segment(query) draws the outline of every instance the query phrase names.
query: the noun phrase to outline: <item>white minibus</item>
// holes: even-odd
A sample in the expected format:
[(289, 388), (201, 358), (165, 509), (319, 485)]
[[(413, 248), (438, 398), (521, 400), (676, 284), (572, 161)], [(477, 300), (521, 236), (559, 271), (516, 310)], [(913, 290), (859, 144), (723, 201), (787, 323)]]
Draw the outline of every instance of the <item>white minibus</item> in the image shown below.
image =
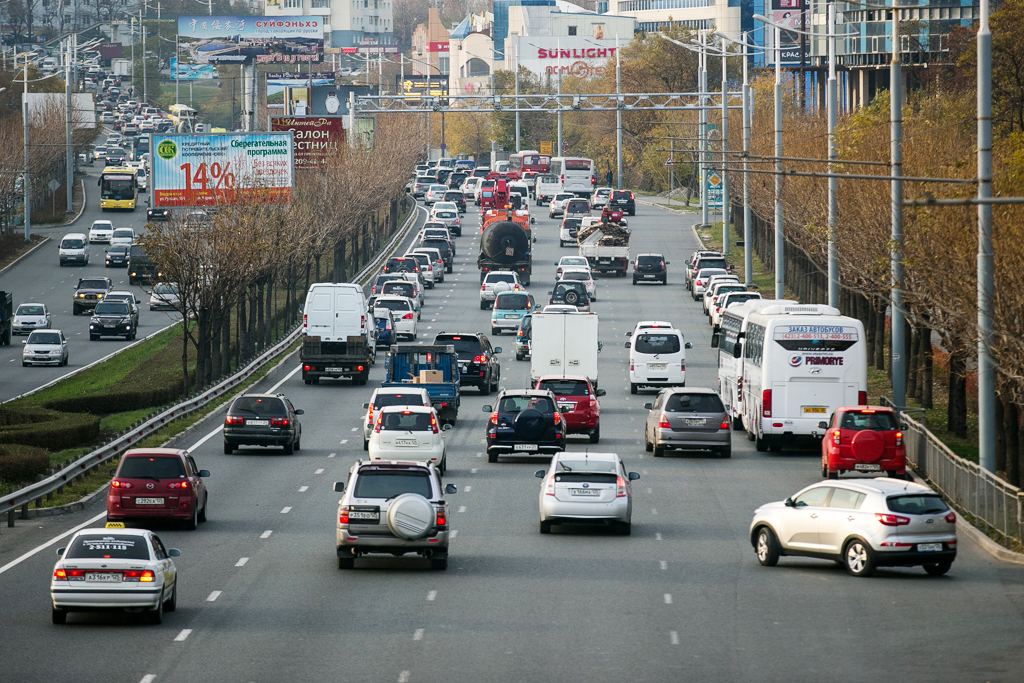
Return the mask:
[(565, 157), (555, 157), (551, 159), (549, 173), (559, 178), (563, 192), (572, 192), (581, 197), (590, 198), (596, 188), (596, 173), (594, 162), (587, 158)]
[(865, 336), (861, 320), (841, 315), (838, 309), (824, 305), (774, 305), (748, 314), (746, 332), (743, 340), (742, 403), (744, 425), (759, 451), (780, 451), (783, 447), (794, 443), (794, 437), (821, 438), (824, 434), (818, 423), (826, 419), (840, 406), (865, 405), (867, 398), (867, 369)]

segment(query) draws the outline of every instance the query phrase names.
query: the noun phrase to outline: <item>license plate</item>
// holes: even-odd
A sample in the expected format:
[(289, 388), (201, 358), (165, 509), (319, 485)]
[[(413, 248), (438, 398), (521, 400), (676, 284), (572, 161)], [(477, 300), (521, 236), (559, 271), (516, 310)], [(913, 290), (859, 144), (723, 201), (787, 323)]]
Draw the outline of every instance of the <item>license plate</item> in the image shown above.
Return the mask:
[(164, 502), (164, 498), (136, 498), (135, 502), (139, 505), (163, 505), (165, 501)]
[(853, 466), (856, 471), (880, 471), (880, 465), (873, 463), (858, 463)]
[(943, 551), (943, 543), (925, 543), (923, 544), (918, 544), (916, 549), (920, 552), (928, 552)]
[(350, 510), (349, 515), (349, 520), (358, 520), (377, 523), (379, 520), (379, 512), (375, 511), (370, 511)]
[(667, 369), (667, 363), (649, 363), (647, 367), (651, 370), (663, 370)]
[(652, 274), (646, 274), (642, 276), (645, 279), (654, 279), (656, 276)]
[(462, 372), (464, 373), (468, 371), (468, 366), (466, 365), (460, 365), (460, 372)]
[(105, 582), (122, 582), (122, 577), (120, 574), (114, 573), (86, 572), (86, 581)]
[(576, 405), (575, 403), (558, 403), (558, 408), (561, 409), (571, 410), (575, 409)]
[(504, 314), (504, 318), (507, 319), (515, 319), (519, 318), (519, 315), (515, 314)]
[(537, 451), (539, 447), (535, 444), (514, 444), (514, 451)]
[(826, 407), (817, 407), (805, 406), (802, 411), (806, 414), (825, 414), (827, 411)]
[(600, 496), (601, 491), (592, 489), (584, 489), (574, 488), (570, 490), (571, 495), (576, 496)]
[(106, 324), (105, 323), (104, 328), (108, 329), (112, 329), (116, 327), (116, 325), (112, 324)]
[(414, 439), (395, 439), (395, 445), (404, 447), (413, 446), (418, 446), (418, 440)]
[(253, 426), (268, 426), (270, 421), (266, 420), (246, 420), (245, 424)]
[(689, 418), (684, 420), (685, 426), (706, 426), (707, 420), (702, 418), (700, 419)]
[(345, 372), (349, 369), (346, 368), (340, 367), (329, 367), (324, 369), (327, 372)]

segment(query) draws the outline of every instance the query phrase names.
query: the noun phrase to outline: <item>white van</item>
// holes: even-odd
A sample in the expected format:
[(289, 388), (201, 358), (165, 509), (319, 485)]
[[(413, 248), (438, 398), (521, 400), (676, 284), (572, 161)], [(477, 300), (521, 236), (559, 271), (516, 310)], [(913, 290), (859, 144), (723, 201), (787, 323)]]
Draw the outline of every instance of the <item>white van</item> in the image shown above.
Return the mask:
[(536, 177), (535, 191), (536, 205), (541, 206), (551, 201), (561, 190), (561, 185), (557, 176), (549, 174), (541, 174)]
[(567, 157), (555, 157), (551, 159), (549, 170), (550, 174), (558, 177), (563, 191), (573, 193), (580, 197), (589, 199), (596, 188), (596, 171), (593, 160), (587, 158)]
[(69, 263), (79, 263), (83, 265), (88, 265), (89, 261), (89, 241), (84, 233), (68, 233), (61, 240), (59, 247), (59, 265), (62, 266)]
[(838, 309), (824, 305), (776, 305), (760, 309), (748, 316), (743, 348), (743, 422), (747, 432), (755, 438), (757, 451), (780, 451), (784, 445), (794, 443), (794, 436), (819, 440), (824, 434), (818, 423), (826, 419), (840, 406), (865, 405), (867, 398), (867, 366), (864, 330), (860, 320), (842, 315)]
[(362, 289), (358, 284), (344, 283), (316, 283), (311, 286), (307, 294), (304, 309), (303, 334), (309, 336), (318, 336), (323, 341), (336, 341), (345, 342), (349, 336), (362, 336), (366, 338), (368, 346), (372, 346), (371, 322), (368, 317), (368, 310)]
[(625, 343), (625, 347), (630, 350), (629, 362), (630, 366), (629, 374), (631, 394), (637, 394), (640, 387), (649, 387), (660, 388), (674, 386), (685, 386), (685, 350), (693, 347), (691, 343), (686, 342), (682, 332), (675, 328), (664, 329), (659, 327), (641, 330), (632, 335), (631, 341)]

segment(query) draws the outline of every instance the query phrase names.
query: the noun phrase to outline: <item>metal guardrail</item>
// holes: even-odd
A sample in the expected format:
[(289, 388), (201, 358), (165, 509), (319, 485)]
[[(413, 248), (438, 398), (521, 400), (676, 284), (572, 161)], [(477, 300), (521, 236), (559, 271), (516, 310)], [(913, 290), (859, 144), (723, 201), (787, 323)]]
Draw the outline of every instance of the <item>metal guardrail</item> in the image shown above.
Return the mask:
[[(242, 369), (200, 394), (165, 410), (103, 446), (81, 457), (55, 474), (0, 498), (0, 515), (8, 514), (8, 527), (13, 527), (17, 510), (21, 506), (21, 518), (28, 519), (28, 503), (41, 500), (46, 496), (115, 457), (130, 449), (141, 440), (166, 426), (176, 419), (202, 408), (236, 387), (270, 362), (301, 336), (302, 328), (301, 324)], [(356, 282), (361, 282), (368, 277), (402, 240), (417, 217), (417, 209), (415, 205), (405, 223), (376, 257), (355, 276)]]

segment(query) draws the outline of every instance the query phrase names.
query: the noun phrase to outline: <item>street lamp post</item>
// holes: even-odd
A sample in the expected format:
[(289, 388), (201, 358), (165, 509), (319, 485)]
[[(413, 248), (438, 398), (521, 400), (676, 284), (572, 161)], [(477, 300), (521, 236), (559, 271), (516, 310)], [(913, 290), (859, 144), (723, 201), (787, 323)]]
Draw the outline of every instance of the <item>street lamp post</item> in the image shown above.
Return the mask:
[(744, 243), (744, 262), (745, 284), (749, 287), (753, 285), (752, 278), (753, 269), (752, 260), (752, 239), (751, 216), (749, 193), (750, 188), (749, 177), (750, 127), (751, 120), (750, 103), (750, 89), (748, 79), (748, 32), (743, 32), (743, 88), (742, 95), (744, 172), (743, 181)]
[(616, 106), (616, 149), (617, 171), (617, 189), (621, 191), (623, 186), (622, 171), (622, 114), (623, 100), (621, 92), (621, 70), (620, 47), (618, 34), (616, 34), (616, 95), (617, 99)]
[(702, 31), (700, 35), (699, 80), (699, 101), (700, 105), (699, 120), (700, 139), (699, 144), (699, 161), (700, 191), (702, 210), (702, 226), (707, 226), (709, 222), (708, 192), (706, 155), (707, 145), (707, 115), (705, 94), (707, 90), (707, 56), (705, 50), (705, 35)]
[(556, 52), (558, 56), (556, 63), (556, 69), (558, 77), (557, 82), (557, 98), (558, 102), (557, 117), (557, 152), (556, 156), (562, 156), (562, 110), (561, 87), (561, 81), (562, 75), (561, 68), (560, 45), (560, 38), (556, 40)]
[(728, 112), (727, 105), (728, 101), (727, 82), (727, 54), (723, 47), (721, 58), (722, 62), (721, 99), (721, 107), (722, 129), (721, 133), (722, 147), (721, 157), (722, 161), (722, 192), (721, 196), (723, 225), (723, 255), (728, 256), (730, 252), (729, 233), (730, 207), (729, 205), (730, 199), (729, 193), (727, 163), (728, 133)]
[(520, 121), (519, 102), (518, 98), (519, 94), (519, 47), (517, 42), (515, 49), (515, 72), (514, 76), (515, 84), (516, 106), (515, 117), (515, 137), (516, 153), (520, 152)]
[(834, 176), (836, 172), (837, 149), (835, 135), (835, 129), (837, 124), (838, 104), (836, 72), (835, 68), (836, 54), (835, 34), (836, 8), (834, 3), (829, 3), (828, 8), (828, 39), (829, 67), (827, 89), (828, 152), (830, 178), (828, 180), (828, 300), (830, 306), (839, 307), (839, 285), (837, 231), (837, 223), (838, 205), (837, 196), (838, 178)]
[(903, 207), (902, 162), (902, 78), (898, 28), (899, 20), (897, 8), (892, 9), (892, 56), (890, 65), (891, 171), (891, 233), (892, 247), (890, 251), (891, 277), (891, 358), (893, 401), (898, 408), (906, 405), (906, 362), (905, 315), (903, 295), (903, 247), (904, 243), (902, 211)]
[(72, 138), (72, 90), (71, 86), (72, 74), (72, 42), (78, 36), (75, 34), (67, 36), (65, 48), (65, 98), (66, 150), (66, 214), (73, 214), (73, 192), (74, 172)]
[[(29, 130), (30, 126), (29, 117), (28, 90), (28, 72), (30, 52), (26, 52), (23, 76), (24, 85), (23, 98), (23, 125), (24, 147), (24, 172), (22, 186), (24, 209), (24, 236), (25, 242), (31, 242), (31, 201), (30, 160), (29, 149), (30, 151)], [(15, 68), (17, 63), (17, 53), (15, 53)]]
[(988, 346), (991, 341), (994, 287), (994, 265), (992, 247), (992, 206), (984, 201), (991, 198), (992, 190), (991, 75), (991, 60), (992, 38), (989, 26), (989, 0), (981, 0), (979, 27), (977, 38), (977, 116), (978, 200), (978, 227), (977, 290), (979, 335), (977, 344), (978, 370), (979, 464), (991, 473), (996, 471), (995, 452), (996, 427), (995, 420), (995, 392), (994, 367)]

